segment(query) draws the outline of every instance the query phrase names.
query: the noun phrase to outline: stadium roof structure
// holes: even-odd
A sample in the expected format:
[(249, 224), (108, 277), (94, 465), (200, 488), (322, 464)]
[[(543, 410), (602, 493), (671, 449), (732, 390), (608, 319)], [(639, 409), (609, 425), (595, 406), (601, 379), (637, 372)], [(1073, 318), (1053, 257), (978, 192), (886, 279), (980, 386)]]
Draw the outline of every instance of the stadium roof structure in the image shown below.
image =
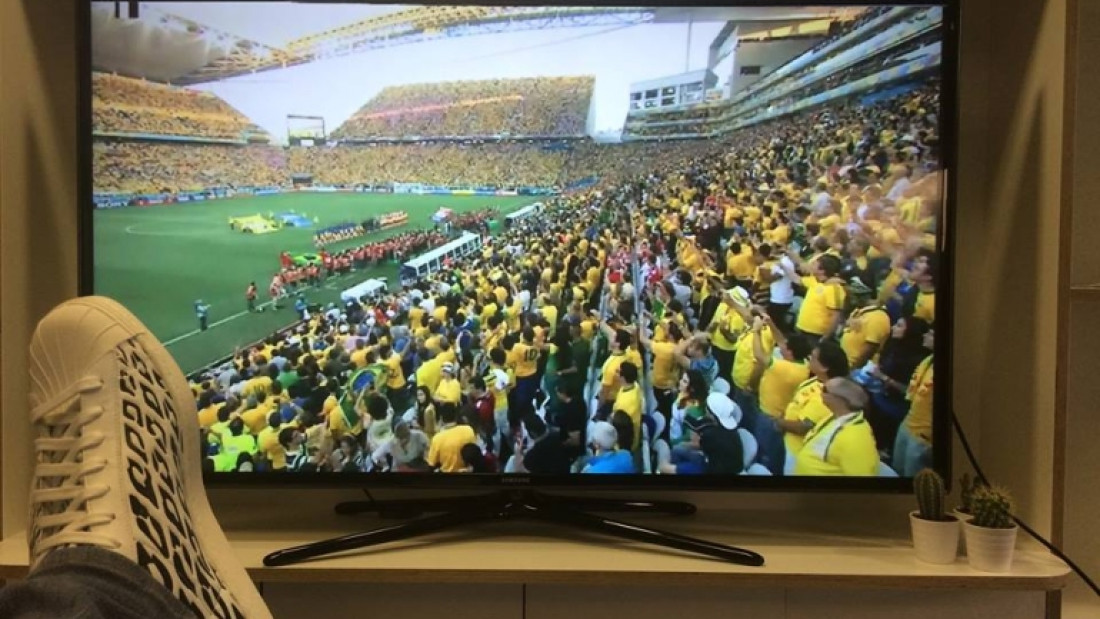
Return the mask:
[[(116, 19), (109, 10), (92, 10), (93, 69), (181, 85), (203, 83), (372, 50), (446, 38), (556, 28), (593, 27), (626, 27), (648, 23), (669, 23), (689, 20), (755, 22), (757, 32), (768, 33), (767, 23), (844, 18), (852, 9), (829, 7), (780, 8), (675, 7), (521, 7), (461, 6), (413, 6), (297, 38), (279, 47), (240, 37), (220, 28), (158, 10), (147, 11), (138, 19)], [(133, 49), (146, 50), (135, 55)]]

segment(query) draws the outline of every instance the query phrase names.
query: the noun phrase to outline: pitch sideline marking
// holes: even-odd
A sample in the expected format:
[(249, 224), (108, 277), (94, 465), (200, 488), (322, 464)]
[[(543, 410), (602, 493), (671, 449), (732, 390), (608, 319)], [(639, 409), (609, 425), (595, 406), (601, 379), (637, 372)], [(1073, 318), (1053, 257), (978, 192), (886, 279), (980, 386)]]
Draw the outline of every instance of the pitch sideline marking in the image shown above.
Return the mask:
[[(203, 332), (200, 328), (194, 330), (171, 339), (163, 343), (166, 348)], [(246, 310), (217, 321), (208, 325), (207, 330), (227, 323), (254, 312)], [(314, 290), (316, 291), (326, 289), (338, 291), (342, 289), (338, 287), (331, 287), (332, 280), (341, 280), (356, 272), (353, 271), (348, 274), (333, 277), (328, 279), (323, 286), (307, 288), (307, 290)], [(273, 301), (268, 301), (257, 304), (257, 309), (273, 305)]]
[[(208, 325), (208, 330), (234, 320), (252, 312), (246, 310), (222, 319)], [(163, 345), (167, 347), (198, 334), (202, 332), (201, 328), (192, 331), (167, 341)], [(271, 301), (256, 305), (258, 309), (272, 304)]]

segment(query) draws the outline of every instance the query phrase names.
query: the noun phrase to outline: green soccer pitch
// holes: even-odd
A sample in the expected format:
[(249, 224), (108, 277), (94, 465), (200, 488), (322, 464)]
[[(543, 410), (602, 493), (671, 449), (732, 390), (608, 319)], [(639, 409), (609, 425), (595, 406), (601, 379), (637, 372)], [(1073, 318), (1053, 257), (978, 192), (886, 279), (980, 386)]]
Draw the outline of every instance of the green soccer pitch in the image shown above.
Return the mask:
[[(431, 217), (441, 206), (460, 212), (496, 207), (501, 216), (540, 199), (533, 197), (432, 196), (337, 193), (330, 194), (294, 193), (152, 207), (97, 210), (94, 214), (94, 293), (111, 297), (126, 305), (165, 343), (185, 372), (192, 372), (232, 353), (235, 347), (250, 344), (294, 322), (293, 300), (284, 300), (282, 309), (253, 313), (246, 312), (245, 289), (254, 280), (259, 288), (259, 303), (268, 301), (267, 287), (279, 267), (279, 253), (285, 249), (293, 254), (315, 251), (312, 239), (314, 230), (341, 223), (361, 221), (369, 217), (395, 211), (407, 211), (409, 224), (328, 246), (329, 251), (338, 251), (374, 239), (382, 239), (409, 229), (431, 227)], [(314, 228), (288, 228), (274, 233), (255, 235), (229, 230), (228, 219), (234, 217), (292, 211), (320, 221)], [(329, 280), (322, 287), (305, 291), (308, 301), (318, 303), (338, 302), (341, 291), (371, 277), (387, 277), (391, 289), (399, 285), (397, 264), (388, 264)], [(208, 330), (200, 333), (193, 305), (198, 298), (211, 305)]]

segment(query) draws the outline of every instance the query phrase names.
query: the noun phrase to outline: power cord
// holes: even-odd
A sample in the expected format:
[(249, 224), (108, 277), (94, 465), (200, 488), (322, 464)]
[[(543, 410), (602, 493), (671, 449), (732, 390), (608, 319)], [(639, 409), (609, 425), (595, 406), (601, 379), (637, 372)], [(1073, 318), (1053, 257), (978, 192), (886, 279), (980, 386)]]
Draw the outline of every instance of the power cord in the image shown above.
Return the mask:
[[(1059, 549), (1033, 529), (1015, 514), (1009, 514), (1014, 522), (1029, 535), (1045, 547), (1053, 554), (1067, 564), (1085, 583), (1096, 595), (1100, 598), (1100, 586), (1081, 568)], [(959, 421), (952, 409), (951, 416), (952, 424), (962, 446), (966, 456), (979, 481), (989, 487), (989, 481), (978, 463)]]

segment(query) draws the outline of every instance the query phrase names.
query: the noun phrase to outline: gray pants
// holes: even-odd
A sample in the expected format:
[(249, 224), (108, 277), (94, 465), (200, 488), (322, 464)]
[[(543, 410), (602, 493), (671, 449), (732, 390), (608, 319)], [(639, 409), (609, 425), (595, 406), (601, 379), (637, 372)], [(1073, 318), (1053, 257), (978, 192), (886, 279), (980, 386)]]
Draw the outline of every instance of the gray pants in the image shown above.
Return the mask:
[(53, 550), (43, 560), (26, 581), (10, 582), (0, 590), (0, 617), (7, 619), (48, 619), (69, 618), (92, 619), (194, 619), (195, 615), (143, 569), (116, 553), (95, 547), (72, 547)]

